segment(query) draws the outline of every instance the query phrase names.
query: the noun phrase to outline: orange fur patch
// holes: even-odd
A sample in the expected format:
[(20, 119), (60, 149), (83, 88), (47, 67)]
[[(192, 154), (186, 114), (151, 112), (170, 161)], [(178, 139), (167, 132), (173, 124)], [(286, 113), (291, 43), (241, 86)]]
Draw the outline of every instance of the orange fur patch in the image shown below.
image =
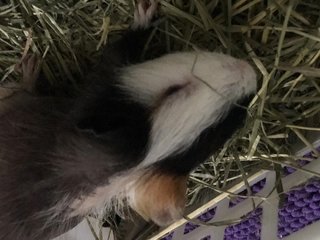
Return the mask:
[(149, 174), (138, 181), (137, 185), (135, 185), (134, 194), (134, 199), (133, 208), (143, 217), (147, 220), (151, 219), (153, 221), (159, 225), (167, 225), (181, 218), (183, 213), (186, 197), (186, 190), (187, 176), (177, 176), (166, 174), (159, 174), (152, 172), (154, 173)]

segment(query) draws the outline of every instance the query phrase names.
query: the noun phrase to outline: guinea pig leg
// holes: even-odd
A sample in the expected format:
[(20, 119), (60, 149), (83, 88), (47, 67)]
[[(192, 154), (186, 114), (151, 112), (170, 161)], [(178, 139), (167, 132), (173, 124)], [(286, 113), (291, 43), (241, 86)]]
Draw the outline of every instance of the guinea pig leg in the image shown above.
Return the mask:
[(15, 82), (11, 82), (0, 86), (0, 101), (10, 97), (16, 92), (20, 90), (21, 90), (21, 86), (17, 83)]
[(23, 74), (22, 81), (22, 86), (26, 91), (30, 92), (34, 92), (37, 78), (38, 79), (40, 67), (40, 58), (35, 54), (28, 54), (22, 59), (21, 66), (22, 76)]
[(121, 67), (125, 65), (138, 63), (142, 61), (141, 57), (146, 43), (151, 32), (153, 27), (151, 23), (155, 16), (157, 11), (158, 5), (158, 1), (154, 0), (138, 0), (134, 16), (134, 22), (130, 28), (126, 31), (121, 39), (113, 43), (106, 46), (103, 53), (103, 59), (101, 64), (110, 66), (119, 66)]
[(9, 97), (11, 96), (16, 92), (22, 90), (26, 90), (30, 92), (33, 92), (34, 87), (36, 79), (38, 78), (39, 70), (39, 60), (36, 55), (32, 54), (27, 54), (20, 62), (16, 64), (14, 69), (17, 73), (18, 72), (22, 73), (22, 80), (20, 84), (16, 82), (10, 82), (5, 84), (0, 87), (0, 99), (4, 99)]
[(138, 0), (136, 4), (136, 7), (134, 17), (134, 22), (132, 26), (133, 29), (137, 29), (140, 28), (144, 29), (149, 27), (157, 12), (158, 6), (158, 1), (156, 0)]

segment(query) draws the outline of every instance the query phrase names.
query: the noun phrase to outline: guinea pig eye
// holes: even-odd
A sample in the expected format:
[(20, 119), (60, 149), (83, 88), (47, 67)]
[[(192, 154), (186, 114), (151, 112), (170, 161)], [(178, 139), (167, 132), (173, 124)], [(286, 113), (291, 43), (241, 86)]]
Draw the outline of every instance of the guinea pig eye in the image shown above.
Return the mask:
[(184, 87), (184, 85), (172, 85), (174, 86), (169, 86), (171, 87), (167, 88), (163, 95), (164, 98), (172, 95), (176, 93)]

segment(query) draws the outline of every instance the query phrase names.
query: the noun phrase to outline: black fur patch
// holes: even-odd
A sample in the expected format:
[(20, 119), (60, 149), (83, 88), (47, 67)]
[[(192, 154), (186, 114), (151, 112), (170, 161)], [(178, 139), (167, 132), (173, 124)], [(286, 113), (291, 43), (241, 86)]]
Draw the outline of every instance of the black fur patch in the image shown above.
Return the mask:
[[(45, 90), (41, 86), (41, 96), (24, 93), (20, 93), (0, 103), (0, 235), (0, 239), (17, 240), (45, 240), (50, 239), (65, 232), (79, 222), (82, 217), (69, 218), (71, 211), (68, 206), (79, 197), (87, 196), (99, 186), (107, 184), (110, 177), (118, 173), (138, 164), (142, 159), (148, 141), (150, 128), (149, 117), (149, 111), (131, 99), (116, 87), (117, 68), (138, 61), (149, 31), (140, 30), (135, 32), (129, 31), (116, 43), (105, 48), (103, 58), (100, 63), (86, 78), (87, 85), (77, 99), (63, 98)], [(66, 200), (65, 204), (56, 206), (61, 200)]]
[[(225, 143), (232, 135), (238, 129), (243, 126), (244, 121), (246, 116), (246, 111), (242, 108), (232, 105), (231, 109), (225, 115), (221, 120), (220, 123), (214, 123), (209, 127), (202, 132), (198, 138), (192, 145), (189, 149), (179, 154), (167, 157), (158, 163), (154, 163), (154, 167), (159, 169), (161, 171), (168, 172), (172, 174), (183, 175), (187, 174), (197, 166), (204, 161), (225, 144)], [(238, 101), (238, 104), (246, 106), (252, 98), (252, 96), (250, 96)]]
[[(80, 197), (87, 196), (100, 186), (107, 184), (110, 177), (119, 172), (135, 166), (142, 160), (148, 139), (150, 128), (148, 120), (148, 112), (138, 104), (123, 98), (113, 92), (109, 94), (100, 94), (86, 102), (83, 111), (75, 119), (73, 114), (69, 115), (69, 111), (75, 107), (79, 102), (68, 99), (61, 99), (32, 96), (28, 94), (18, 94), (5, 102), (0, 102), (0, 108), (8, 104), (8, 108), (0, 114), (0, 156), (1, 160), (0, 171), (0, 239), (19, 240), (45, 240), (62, 233), (79, 222), (81, 218), (69, 218), (71, 211), (68, 207), (73, 201)], [(60, 202), (66, 199), (64, 204), (56, 206)], [(76, 120), (80, 120), (80, 125), (76, 126)]]
[[(84, 97), (80, 98), (75, 109), (72, 114), (74, 123), (80, 131), (80, 132), (94, 141), (98, 141), (103, 146), (107, 146), (120, 156), (125, 156), (118, 160), (117, 168), (111, 170), (116, 171), (124, 170), (136, 165), (141, 161), (149, 139), (149, 135), (151, 127), (150, 118), (150, 110), (135, 101), (128, 95), (113, 84), (109, 85), (98, 80), (92, 85), (89, 89)], [(113, 81), (111, 76), (108, 80), (108, 84)]]

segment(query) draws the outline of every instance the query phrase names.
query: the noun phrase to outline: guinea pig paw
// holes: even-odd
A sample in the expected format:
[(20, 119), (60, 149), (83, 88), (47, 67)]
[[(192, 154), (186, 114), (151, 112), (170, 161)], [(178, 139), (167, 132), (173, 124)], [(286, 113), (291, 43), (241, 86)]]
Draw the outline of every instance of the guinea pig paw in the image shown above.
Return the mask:
[(21, 64), (21, 71), (23, 76), (22, 79), (22, 85), (24, 89), (28, 91), (32, 91), (34, 87), (36, 81), (38, 77), (40, 68), (40, 58), (35, 54), (28, 54), (22, 59)]
[[(19, 88), (18, 86), (12, 86), (14, 87), (8, 86), (0, 86), (0, 101), (7, 98), (11, 97)], [(1, 106), (0, 108), (1, 110)]]
[(136, 4), (136, 7), (134, 15), (134, 22), (132, 26), (133, 29), (138, 29), (140, 28), (145, 29), (149, 27), (153, 19), (156, 14), (158, 7), (158, 0), (138, 0)]

